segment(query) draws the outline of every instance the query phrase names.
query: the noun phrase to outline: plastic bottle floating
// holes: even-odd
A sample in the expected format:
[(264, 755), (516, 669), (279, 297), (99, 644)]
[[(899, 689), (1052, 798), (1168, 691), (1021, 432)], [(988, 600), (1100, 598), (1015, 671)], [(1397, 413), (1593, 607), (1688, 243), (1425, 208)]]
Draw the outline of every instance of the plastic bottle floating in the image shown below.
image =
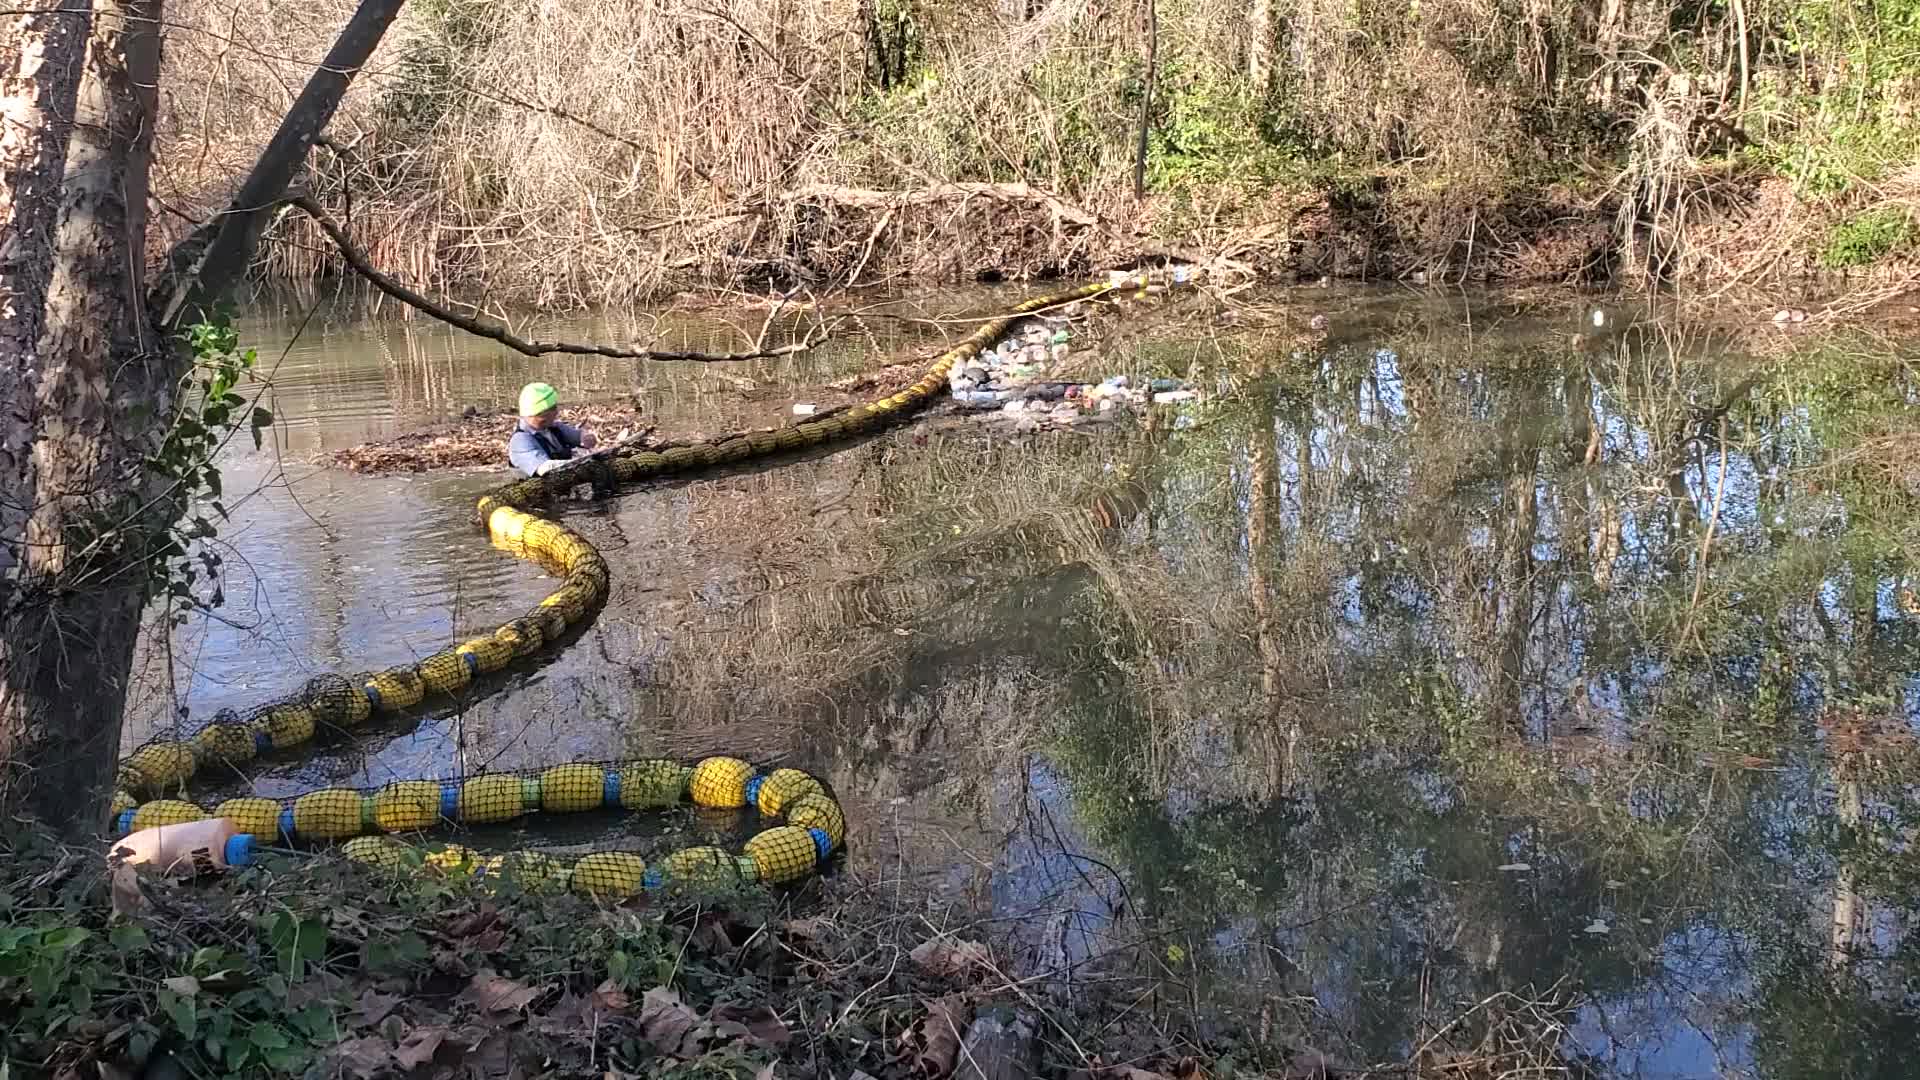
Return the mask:
[[(238, 849), (249, 853), (254, 844), (348, 842), (343, 849), (350, 858), (380, 866), (403, 866), (405, 848), (385, 834), (422, 831), (443, 825), (487, 825), (518, 819), (529, 814), (665, 808), (683, 804), (720, 809), (751, 808), (774, 825), (751, 838), (738, 856), (709, 846), (677, 852), (650, 868), (624, 852), (585, 857), (573, 867), (570, 886), (583, 891), (622, 894), (692, 878), (711, 881), (721, 869), (734, 879), (780, 885), (803, 878), (845, 843), (845, 817), (837, 801), (813, 775), (789, 767), (763, 772), (744, 759), (715, 755), (690, 766), (668, 759), (562, 764), (535, 771), (487, 773), (449, 780), (402, 780), (371, 789), (328, 788), (284, 799), (240, 796), (207, 808), (187, 800), (163, 799), (117, 808), (113, 830), (132, 839), (173, 835), (166, 830), (197, 829), (247, 841)], [(520, 863), (539, 853), (523, 853)]]

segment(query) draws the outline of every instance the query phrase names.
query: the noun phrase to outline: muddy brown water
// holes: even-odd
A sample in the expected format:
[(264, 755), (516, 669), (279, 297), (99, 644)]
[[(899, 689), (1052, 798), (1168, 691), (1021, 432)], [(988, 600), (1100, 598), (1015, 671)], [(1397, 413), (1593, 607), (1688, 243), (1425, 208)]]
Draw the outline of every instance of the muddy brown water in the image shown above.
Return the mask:
[[(595, 623), (550, 662), (456, 712), (224, 780), (265, 794), (629, 754), (730, 752), (786, 761), (829, 777), (848, 809), (854, 868), (929, 893), (1010, 943), (1025, 970), (1084, 961), (1124, 941), (1152, 944), (1078, 970), (1150, 975), (1196, 1004), (1353, 1063), (1486, 1051), (1489, 1031), (1515, 1039), (1509, 1067), (1585, 1065), (1618, 1077), (1905, 1075), (1920, 990), (1913, 741), (1920, 726), (1920, 604), (1912, 497), (1853, 451), (1915, 402), (1914, 341), (1809, 343), (1783, 367), (1763, 369), (1728, 339), (1630, 304), (1382, 292), (1272, 294), (1252, 316), (1101, 323), (1096, 367), (1191, 378), (1209, 397), (1144, 423), (1014, 438), (971, 422), (925, 423), (767, 468), (693, 478), (563, 510), (613, 565), (613, 598)], [(467, 513), (497, 470), (369, 479), (304, 463), (317, 453), (500, 404), (536, 370), (574, 401), (638, 395), (669, 432), (776, 422), (802, 389), (938, 338), (891, 322), (808, 357), (737, 366), (754, 389), (697, 366), (524, 358), (419, 321), (296, 297), (249, 310), (242, 330), (273, 372), (277, 448), (238, 447), (223, 462), (232, 499), (224, 607), (144, 647), (129, 737), (256, 703), (319, 671), (371, 669), (425, 655), (536, 601), (553, 583), (488, 546)], [(631, 821), (525, 822), (496, 843), (620, 844)], [(598, 316), (536, 326), (548, 335), (632, 339), (649, 320)], [(1258, 324), (1332, 314), (1331, 340), (1308, 352)], [(738, 333), (710, 314), (669, 327), (701, 348), (737, 347)], [(975, 311), (1003, 293), (915, 300), (919, 312)]]

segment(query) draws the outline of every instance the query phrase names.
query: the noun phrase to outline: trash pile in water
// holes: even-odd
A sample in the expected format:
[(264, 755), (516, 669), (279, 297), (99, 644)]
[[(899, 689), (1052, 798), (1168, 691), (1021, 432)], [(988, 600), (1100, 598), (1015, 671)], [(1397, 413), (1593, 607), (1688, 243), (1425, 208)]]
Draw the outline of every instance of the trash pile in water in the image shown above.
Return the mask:
[(1032, 320), (971, 360), (954, 366), (948, 378), (953, 401), (962, 408), (982, 414), (985, 419), (1012, 421), (1017, 432), (1035, 431), (1044, 426), (1064, 426), (1110, 420), (1132, 413), (1150, 403), (1165, 404), (1194, 400), (1198, 395), (1178, 379), (1158, 378), (1137, 386), (1125, 375), (1116, 375), (1093, 384), (1050, 378), (1070, 358), (1070, 332), (1061, 320), (1059, 326)]

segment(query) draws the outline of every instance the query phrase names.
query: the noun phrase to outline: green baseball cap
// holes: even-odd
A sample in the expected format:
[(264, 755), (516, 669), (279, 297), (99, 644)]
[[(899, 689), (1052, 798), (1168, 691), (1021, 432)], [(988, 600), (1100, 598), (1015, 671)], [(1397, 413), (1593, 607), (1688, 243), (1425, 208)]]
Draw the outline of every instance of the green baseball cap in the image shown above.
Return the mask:
[(542, 382), (533, 382), (524, 386), (519, 395), (519, 415), (524, 416), (533, 416), (556, 407), (558, 403), (557, 391), (549, 384)]

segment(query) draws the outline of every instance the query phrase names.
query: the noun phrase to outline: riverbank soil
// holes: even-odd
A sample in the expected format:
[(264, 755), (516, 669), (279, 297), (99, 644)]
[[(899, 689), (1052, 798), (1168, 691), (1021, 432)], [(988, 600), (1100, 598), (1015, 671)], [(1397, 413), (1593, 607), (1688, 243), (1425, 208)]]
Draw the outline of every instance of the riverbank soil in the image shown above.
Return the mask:
[[(1304, 0), (1128, 2), (845, 0), (734, 5), (724, 17), (691, 0), (624, 8), (568, 0), (551, 4), (410, 4), (313, 157), (312, 189), (382, 267), (421, 288), (547, 307), (654, 300), (684, 289), (833, 288), (1074, 275), (1172, 254), (1286, 280), (1336, 278), (1762, 287), (1799, 302), (1802, 292), (1872, 295), (1914, 286), (1920, 226), (1920, 84), (1911, 65), (1920, 35), (1913, 5), (1802, 0), (1537, 6), (1436, 0), (1400, 7)], [(157, 243), (215, 209), (277, 118), (280, 85), (296, 84), (352, 4), (236, 7), (186, 0), (165, 55), (174, 75), (159, 125)], [(276, 223), (259, 269), (266, 277), (311, 278), (343, 273), (331, 241), (301, 213)]]

